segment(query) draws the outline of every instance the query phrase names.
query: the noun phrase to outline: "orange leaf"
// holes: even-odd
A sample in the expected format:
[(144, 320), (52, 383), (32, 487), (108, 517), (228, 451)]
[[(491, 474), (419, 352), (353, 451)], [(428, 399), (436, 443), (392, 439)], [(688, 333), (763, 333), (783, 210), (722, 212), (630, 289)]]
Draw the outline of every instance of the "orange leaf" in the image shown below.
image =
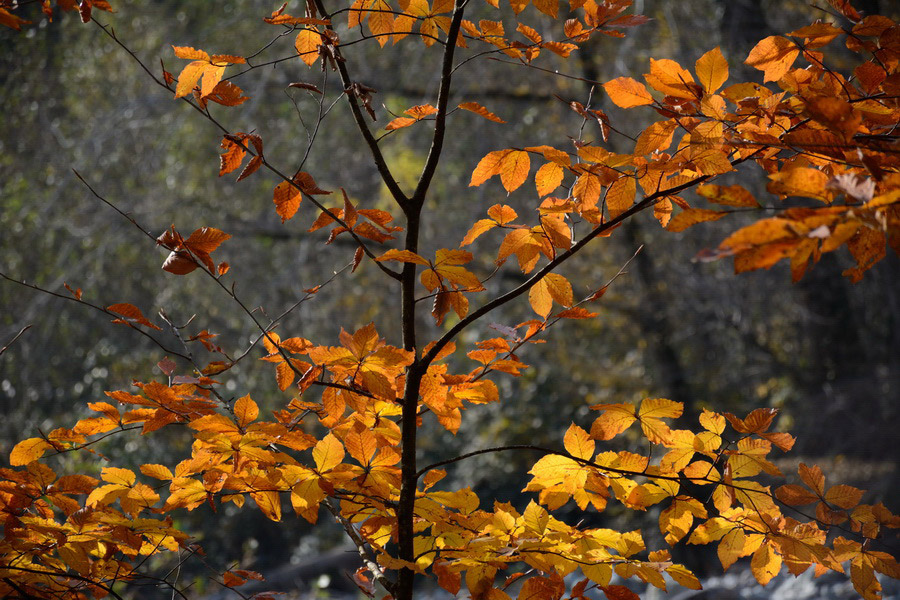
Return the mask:
[(10, 466), (23, 466), (42, 457), (46, 450), (52, 449), (54, 446), (42, 438), (30, 438), (19, 442), (14, 446), (10, 454)]
[(553, 301), (567, 307), (573, 303), (573, 294), (571, 285), (566, 278), (561, 275), (554, 273), (549, 273), (535, 284), (529, 291), (529, 302), (536, 313), (546, 319), (551, 311)]
[(322, 36), (315, 28), (305, 28), (300, 31), (295, 39), (295, 48), (302, 61), (309, 66), (315, 63), (319, 55), (319, 47), (322, 42)]
[(618, 106), (624, 108), (630, 108), (643, 105), (648, 105), (653, 103), (653, 99), (643, 84), (629, 77), (621, 77), (602, 84), (610, 99)]
[(178, 275), (182, 275), (187, 274), (193, 271), (199, 266), (189, 252), (183, 250), (173, 251), (169, 254), (161, 267), (165, 271)]
[(636, 183), (634, 177), (624, 176), (612, 183), (608, 189), (606, 195), (606, 202), (611, 220), (625, 212), (633, 206), (636, 193)]
[(276, 206), (276, 212), (282, 219), (282, 223), (292, 218), (296, 213), (302, 200), (302, 193), (290, 182), (286, 181), (282, 181), (275, 186), (273, 196), (273, 202)]
[(728, 64), (719, 47), (717, 47), (706, 53), (697, 60), (695, 64), (695, 69), (697, 77), (707, 94), (712, 94), (718, 90), (726, 81), (729, 73)]
[(218, 229), (210, 227), (203, 227), (194, 231), (184, 243), (185, 247), (194, 252), (203, 253), (207, 254), (212, 252), (223, 242), (231, 238), (230, 234), (228, 234)]
[(429, 266), (429, 262), (424, 258), (413, 252), (406, 250), (400, 250), (392, 249), (387, 251), (375, 260), (380, 261), (394, 261), (418, 264), (425, 266)]
[(237, 420), (237, 424), (240, 428), (244, 428), (258, 417), (259, 411), (257, 404), (248, 396), (243, 396), (236, 401), (234, 407), (234, 413)]
[(744, 63), (764, 72), (764, 82), (777, 81), (786, 74), (799, 54), (799, 50), (794, 42), (780, 36), (769, 36), (757, 43), (748, 56)]
[(176, 88), (175, 98), (180, 98), (189, 95), (197, 83), (203, 75), (205, 70), (209, 63), (204, 61), (194, 61), (184, 67), (178, 77)]
[(459, 108), (479, 115), (489, 120), (499, 123), (506, 123), (506, 121), (500, 118), (483, 106), (476, 102), (465, 102), (458, 105)]
[(385, 126), (385, 130), (389, 131), (407, 127), (417, 122), (417, 119), (409, 117), (397, 117), (390, 122)]
[(644, 78), (650, 86), (666, 95), (692, 100), (699, 100), (702, 94), (694, 82), (691, 74), (675, 61), (668, 59), (655, 60), (650, 58), (651, 69), (649, 74), (645, 74)]
[(135, 323), (149, 327), (157, 330), (161, 330), (161, 328), (150, 322), (137, 307), (127, 303), (119, 303), (107, 307), (107, 310), (116, 314), (121, 315), (125, 319), (114, 319), (113, 323), (121, 323), (128, 324)]
[(639, 136), (635, 146), (634, 156), (642, 156), (657, 151), (665, 151), (671, 144), (674, 132), (677, 126), (675, 120), (671, 119), (654, 123), (645, 129)]
[(23, 19), (3, 8), (0, 8), (0, 24), (11, 28), (15, 30), (21, 30), (21, 25), (31, 24), (31, 21)]
[(198, 60), (209, 61), (210, 59), (209, 55), (204, 51), (196, 49), (192, 47), (181, 47), (173, 46), (174, 52), (177, 58), (192, 60)]
[(550, 162), (541, 166), (538, 170), (535, 176), (535, 184), (538, 195), (542, 197), (553, 192), (562, 183), (564, 176), (564, 172), (562, 168), (558, 163)]
[(724, 217), (727, 213), (713, 210), (689, 208), (681, 212), (671, 219), (666, 227), (667, 231), (680, 232), (696, 224), (703, 222), (714, 221)]
[(510, 193), (522, 185), (527, 178), (530, 168), (530, 157), (527, 151), (514, 150), (510, 150), (502, 159), (499, 166), (500, 168), (501, 181), (505, 189)]
[(782, 564), (782, 559), (765, 541), (754, 553), (751, 560), (751, 570), (754, 576), (761, 585), (765, 585), (780, 572)]
[(712, 184), (698, 186), (697, 193), (711, 202), (728, 206), (747, 207), (759, 207), (758, 203), (751, 193), (743, 187), (739, 185), (723, 186)]
[(848, 510), (857, 506), (863, 495), (863, 490), (847, 485), (835, 485), (828, 490), (825, 495), (825, 500), (830, 503), (842, 509)]
[(472, 174), (469, 186), (479, 186), (493, 176), (501, 173), (501, 164), (505, 156), (509, 154), (513, 150), (500, 150), (490, 152), (480, 160)]

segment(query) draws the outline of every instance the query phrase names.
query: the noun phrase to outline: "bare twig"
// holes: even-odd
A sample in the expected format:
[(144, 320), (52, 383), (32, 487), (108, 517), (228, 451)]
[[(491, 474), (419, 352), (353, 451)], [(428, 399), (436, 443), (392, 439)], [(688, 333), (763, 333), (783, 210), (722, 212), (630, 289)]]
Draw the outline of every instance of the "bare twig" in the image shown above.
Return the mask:
[(0, 356), (27, 330), (33, 326), (29, 324), (24, 327), (5, 345), (0, 349)]

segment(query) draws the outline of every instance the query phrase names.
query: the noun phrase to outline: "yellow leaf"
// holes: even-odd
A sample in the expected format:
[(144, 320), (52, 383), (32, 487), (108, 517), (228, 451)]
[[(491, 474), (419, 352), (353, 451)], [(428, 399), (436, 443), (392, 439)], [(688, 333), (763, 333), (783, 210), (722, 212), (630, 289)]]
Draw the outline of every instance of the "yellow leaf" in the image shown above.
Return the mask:
[(782, 558), (769, 545), (764, 542), (753, 554), (751, 561), (751, 570), (755, 578), (761, 585), (765, 585), (780, 572), (782, 564)]
[(147, 476), (162, 480), (170, 480), (174, 478), (174, 476), (167, 466), (156, 464), (145, 464), (140, 466), (140, 472)]
[(318, 472), (323, 473), (332, 469), (342, 462), (345, 454), (344, 448), (339, 440), (333, 434), (329, 433), (315, 445), (312, 453)]
[(253, 491), (249, 494), (265, 516), (271, 520), (276, 522), (281, 520), (281, 505), (279, 493), (276, 491), (264, 490), (266, 491)]
[(591, 460), (594, 452), (595, 444), (586, 431), (574, 424), (571, 424), (564, 437), (564, 446), (567, 452), (574, 457), (586, 460)]
[(726, 81), (729, 73), (728, 64), (721, 52), (720, 48), (716, 47), (706, 53), (697, 60), (695, 64), (695, 68), (698, 79), (707, 94), (712, 94), (718, 90)]
[(222, 79), (226, 66), (227, 65), (219, 65), (209, 64), (204, 67), (200, 93), (201, 97), (205, 97), (211, 94)]
[(315, 63), (319, 55), (318, 49), (322, 42), (322, 36), (316, 29), (310, 28), (305, 28), (297, 34), (295, 41), (295, 48), (302, 61), (309, 66)]
[(624, 108), (630, 108), (638, 106), (652, 104), (654, 100), (643, 84), (629, 77), (621, 77), (602, 84), (610, 99), (618, 106)]
[(320, 485), (318, 478), (310, 477), (299, 481), (292, 487), (291, 494), (291, 499), (292, 505), (296, 513), (303, 516), (309, 520), (306, 515), (310, 515), (312, 511), (317, 511), (319, 503), (325, 498), (325, 494)]
[(665, 443), (670, 433), (669, 427), (660, 420), (664, 418), (676, 418), (682, 415), (683, 407), (681, 403), (662, 398), (649, 398), (642, 401), (638, 414), (642, 429), (649, 440), (654, 443)]
[(675, 564), (666, 569), (666, 573), (671, 576), (673, 580), (683, 587), (690, 589), (697, 590), (702, 589), (702, 586), (698, 578), (684, 566)]
[(394, 20), (393, 9), (388, 3), (383, 0), (376, 0), (372, 5), (368, 20), (368, 24), (372, 35), (376, 36), (379, 45), (383, 47), (388, 41), (394, 29)]

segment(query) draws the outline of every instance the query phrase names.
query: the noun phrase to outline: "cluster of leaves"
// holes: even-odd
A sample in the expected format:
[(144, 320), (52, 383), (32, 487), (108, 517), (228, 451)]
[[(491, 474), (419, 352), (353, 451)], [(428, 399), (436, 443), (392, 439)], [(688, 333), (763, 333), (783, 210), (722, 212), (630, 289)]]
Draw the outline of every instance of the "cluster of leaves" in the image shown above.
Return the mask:
[[(582, 305), (602, 298), (606, 285), (579, 299), (558, 266), (644, 209), (671, 232), (724, 217), (731, 210), (760, 210), (760, 202), (741, 186), (708, 183), (748, 161), (763, 167), (773, 196), (807, 198), (816, 204), (788, 209), (739, 229), (701, 259), (735, 256), (736, 271), (766, 268), (787, 257), (795, 280), (824, 253), (846, 245), (858, 264), (846, 274), (856, 280), (891, 248), (900, 251), (900, 178), (896, 156), (900, 46), (897, 24), (884, 17), (862, 17), (845, 1), (831, 2), (849, 28), (823, 22), (759, 42), (746, 60), (781, 90), (750, 82), (727, 84), (729, 65), (718, 48), (701, 56), (692, 73), (671, 60), (652, 60), (644, 82), (624, 76), (602, 84), (611, 101), (623, 109), (649, 107), (662, 117), (637, 136), (632, 153), (616, 153), (579, 139), (570, 150), (545, 144), (491, 151), (476, 165), (469, 185), (480, 186), (496, 175), (508, 194), (531, 178), (533, 157), (543, 162), (533, 176), (538, 199), (533, 221), (498, 203), (464, 235), (459, 248), (435, 248), (433, 260), (418, 248), (419, 220), (447, 126), (454, 51), (475, 43), (528, 67), (545, 49), (564, 59), (595, 34), (615, 36), (646, 19), (625, 13), (629, 0), (572, 0), (559, 42), (521, 22), (515, 31), (526, 41), (508, 39), (501, 21), (463, 19), (467, 2), (357, 0), (346, 10), (350, 30), (366, 28), (382, 47), (409, 37), (443, 49), (442, 77), (436, 105), (416, 105), (386, 125), (388, 133), (434, 121), (434, 146), (415, 192), (408, 197), (394, 181), (362, 111), (374, 116), (371, 88), (350, 79), (330, 13), (314, 0), (301, 18), (286, 14), (284, 5), (264, 20), (294, 34), (295, 59), (339, 71), (346, 100), (383, 180), (406, 220), (403, 247), (373, 252), (403, 230), (388, 211), (356, 206), (342, 189), (343, 205), (328, 207), (316, 198), (331, 195), (299, 168), (288, 177), (269, 163), (259, 134), (228, 131), (210, 115), (209, 100), (229, 108), (248, 100), (224, 75), (230, 65), (251, 63), (247, 58), (175, 46), (176, 57), (190, 61), (176, 77), (166, 72), (157, 82), (224, 129), (219, 176), (235, 171), (251, 155), (238, 180), (265, 169), (279, 177), (272, 198), (282, 222), (296, 217), (304, 197), (319, 211), (309, 231), (332, 226), (328, 242), (345, 233), (355, 242), (354, 269), (365, 257), (401, 287), (402, 346), (389, 345), (372, 323), (351, 334), (342, 330), (337, 347), (279, 334), (255, 320), (278, 386), (293, 396), (266, 421), (250, 394), (231, 401), (218, 392), (221, 374), (234, 363), (205, 330), (182, 343), (198, 343), (227, 359), (201, 366), (185, 353), (193, 372), (180, 375), (174, 361), (159, 363), (169, 381), (134, 383), (140, 393), (119, 390), (89, 407), (99, 415), (18, 443), (10, 454), (11, 469), (0, 469), (0, 506), (5, 526), (0, 548), (0, 593), (32, 598), (105, 596), (117, 581), (133, 579), (146, 556), (186, 548), (188, 536), (172, 526), (172, 512), (251, 500), (270, 520), (280, 521), (283, 499), (304, 519), (315, 523), (323, 507), (337, 518), (364, 558), (365, 570), (394, 598), (409, 600), (415, 574), (433, 575), (441, 587), (456, 595), (465, 584), (473, 599), (503, 600), (516, 587), (519, 598), (580, 599), (593, 587), (611, 598), (634, 597), (626, 588), (610, 584), (613, 573), (666, 589), (664, 574), (685, 587), (699, 588), (699, 580), (662, 549), (649, 551), (640, 531), (620, 532), (568, 524), (551, 514), (568, 503), (600, 512), (612, 501), (639, 512), (660, 504), (659, 527), (667, 543), (716, 543), (723, 568), (748, 555), (754, 575), (764, 585), (785, 565), (791, 573), (846, 569), (862, 598), (878, 598), (877, 573), (900, 578), (900, 565), (876, 543), (899, 520), (882, 505), (861, 504), (862, 491), (842, 484), (826, 490), (821, 470), (801, 465), (800, 484), (770, 485), (783, 475), (769, 458), (773, 446), (785, 452), (794, 444), (790, 434), (770, 431), (776, 412), (760, 408), (744, 418), (704, 410), (696, 431), (671, 428), (683, 405), (659, 397), (632, 404), (600, 404), (589, 430), (572, 424), (558, 449), (524, 446), (483, 449), (423, 467), (416, 462), (416, 429), (430, 418), (454, 434), (462, 426), (462, 410), (501, 400), (491, 374), (519, 375), (527, 367), (516, 353), (560, 320), (595, 317)], [(191, 454), (176, 465), (144, 464), (139, 472), (107, 466), (100, 478), (56, 474), (40, 462), (45, 455), (85, 449), (117, 432), (151, 432), (176, 423), (193, 431)], [(484, 452), (539, 452), (524, 492), (537, 494), (523, 511), (502, 502), (489, 507), (470, 489), (444, 489), (444, 467)], [(209, 226), (185, 238), (173, 228), (156, 239), (170, 253), (162, 268), (178, 276), (198, 270), (213, 278), (240, 307), (244, 305), (219, 281), (230, 269), (209, 257), (230, 235)], [(489, 244), (499, 228), (505, 232), (495, 249), (498, 268), (514, 255), (526, 282), (470, 311), (470, 298), (485, 291), (484, 280), (464, 246)], [(514, 326), (495, 325), (501, 336), (477, 341), (465, 356), (476, 364), (467, 373), (456, 368), (457, 335), (492, 309), (526, 294), (536, 317)], [(422, 345), (415, 335), (416, 303), (427, 298), (438, 326), (452, 310), (458, 321)], [(837, 40), (866, 59), (847, 77), (827, 67), (822, 49)], [(158, 329), (136, 306), (120, 302), (104, 310), (133, 328)], [(638, 423), (641, 452), (596, 449)], [(612, 129), (607, 113), (574, 101), (569, 106), (587, 121), (596, 121), (604, 141)], [(480, 104), (468, 101), (457, 106), (499, 124), (503, 120)], [(681, 195), (689, 189), (724, 209), (696, 208)], [(239, 585), (257, 574), (242, 571), (223, 574), (223, 585)], [(557, 3), (534, 2), (536, 10), (557, 20)], [(569, 591), (562, 579), (578, 570), (584, 577)], [(18, 27), (9, 9), (0, 4), (0, 22)], [(709, 485), (709, 502), (686, 490)], [(514, 0), (509, 6), (517, 18), (528, 5)], [(364, 573), (356, 576), (364, 592), (374, 593)], [(81, 2), (82, 17), (103, 2)], [(814, 516), (788, 508), (816, 504)], [(315, 85), (293, 85), (323, 96)]]

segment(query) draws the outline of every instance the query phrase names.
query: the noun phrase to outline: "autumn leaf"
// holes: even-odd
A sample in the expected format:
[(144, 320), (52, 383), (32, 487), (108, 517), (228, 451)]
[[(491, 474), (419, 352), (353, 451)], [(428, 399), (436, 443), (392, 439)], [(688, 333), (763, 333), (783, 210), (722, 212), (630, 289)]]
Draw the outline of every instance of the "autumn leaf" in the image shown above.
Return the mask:
[(713, 94), (724, 84), (728, 77), (728, 64), (718, 46), (706, 53), (697, 60), (695, 66), (697, 77), (707, 94)]
[(506, 123), (506, 122), (483, 106), (475, 102), (465, 102), (458, 105), (459, 108), (479, 115), (491, 121), (499, 123)]
[(546, 319), (550, 313), (553, 301), (565, 307), (571, 306), (573, 302), (573, 294), (571, 285), (565, 277), (556, 273), (549, 273), (537, 282), (529, 291), (529, 302), (537, 314)]
[(240, 64), (246, 62), (244, 58), (238, 56), (222, 55), (209, 56), (206, 52), (189, 47), (173, 47), (176, 57), (193, 61), (185, 66), (178, 77), (175, 96), (176, 99), (189, 95), (197, 83), (202, 80), (200, 90), (201, 98), (211, 95), (223, 77), (226, 67), (232, 64)]
[(610, 217), (612, 219), (617, 217), (632, 207), (634, 203), (635, 196), (637, 191), (636, 182), (633, 177), (625, 176), (619, 178), (610, 185), (606, 193), (606, 202)]
[(674, 120), (667, 120), (654, 123), (645, 129), (639, 136), (635, 146), (634, 153), (635, 156), (642, 156), (657, 151), (665, 151), (671, 143), (677, 124)]
[(276, 212), (281, 218), (283, 223), (292, 218), (296, 213), (302, 200), (302, 193), (292, 182), (286, 181), (281, 181), (275, 187), (273, 193), (273, 202), (276, 207)]
[(4, 8), (0, 8), (0, 24), (16, 30), (21, 30), (21, 26), (24, 25), (31, 24), (31, 21), (26, 20), (10, 12)]
[(646, 89), (643, 84), (629, 77), (621, 77), (602, 84), (610, 98), (616, 105), (622, 108), (632, 108), (637, 106), (648, 105), (654, 103), (652, 97)]
[(505, 189), (510, 193), (522, 185), (525, 181), (529, 173), (530, 165), (530, 157), (527, 151), (512, 150), (504, 155), (499, 165), (499, 170), (501, 177), (501, 181)]
[(112, 323), (120, 323), (130, 325), (134, 323), (146, 326), (153, 329), (161, 330), (160, 327), (150, 322), (136, 306), (126, 303), (120, 303), (108, 306), (106, 310), (121, 316), (122, 318), (113, 319)]
[(643, 75), (649, 86), (666, 95), (691, 100), (699, 100), (703, 93), (696, 88), (692, 75), (675, 61), (668, 59), (655, 60), (650, 58), (650, 73)]
[(322, 43), (322, 37), (319, 31), (313, 27), (306, 27), (301, 29), (295, 38), (294, 46), (297, 53), (305, 64), (309, 66), (315, 63), (319, 56), (319, 47)]
[(780, 36), (769, 36), (758, 43), (750, 52), (744, 63), (764, 72), (764, 82), (777, 81), (783, 77), (791, 67), (799, 54), (799, 50), (794, 42)]
[(726, 212), (703, 209), (690, 208), (680, 212), (671, 219), (666, 227), (667, 230), (674, 232), (680, 232), (690, 227), (699, 223), (717, 220), (727, 215)]
[(23, 466), (42, 457), (47, 450), (53, 449), (53, 445), (43, 438), (30, 438), (20, 441), (15, 445), (10, 453), (10, 465), (15, 466)]

